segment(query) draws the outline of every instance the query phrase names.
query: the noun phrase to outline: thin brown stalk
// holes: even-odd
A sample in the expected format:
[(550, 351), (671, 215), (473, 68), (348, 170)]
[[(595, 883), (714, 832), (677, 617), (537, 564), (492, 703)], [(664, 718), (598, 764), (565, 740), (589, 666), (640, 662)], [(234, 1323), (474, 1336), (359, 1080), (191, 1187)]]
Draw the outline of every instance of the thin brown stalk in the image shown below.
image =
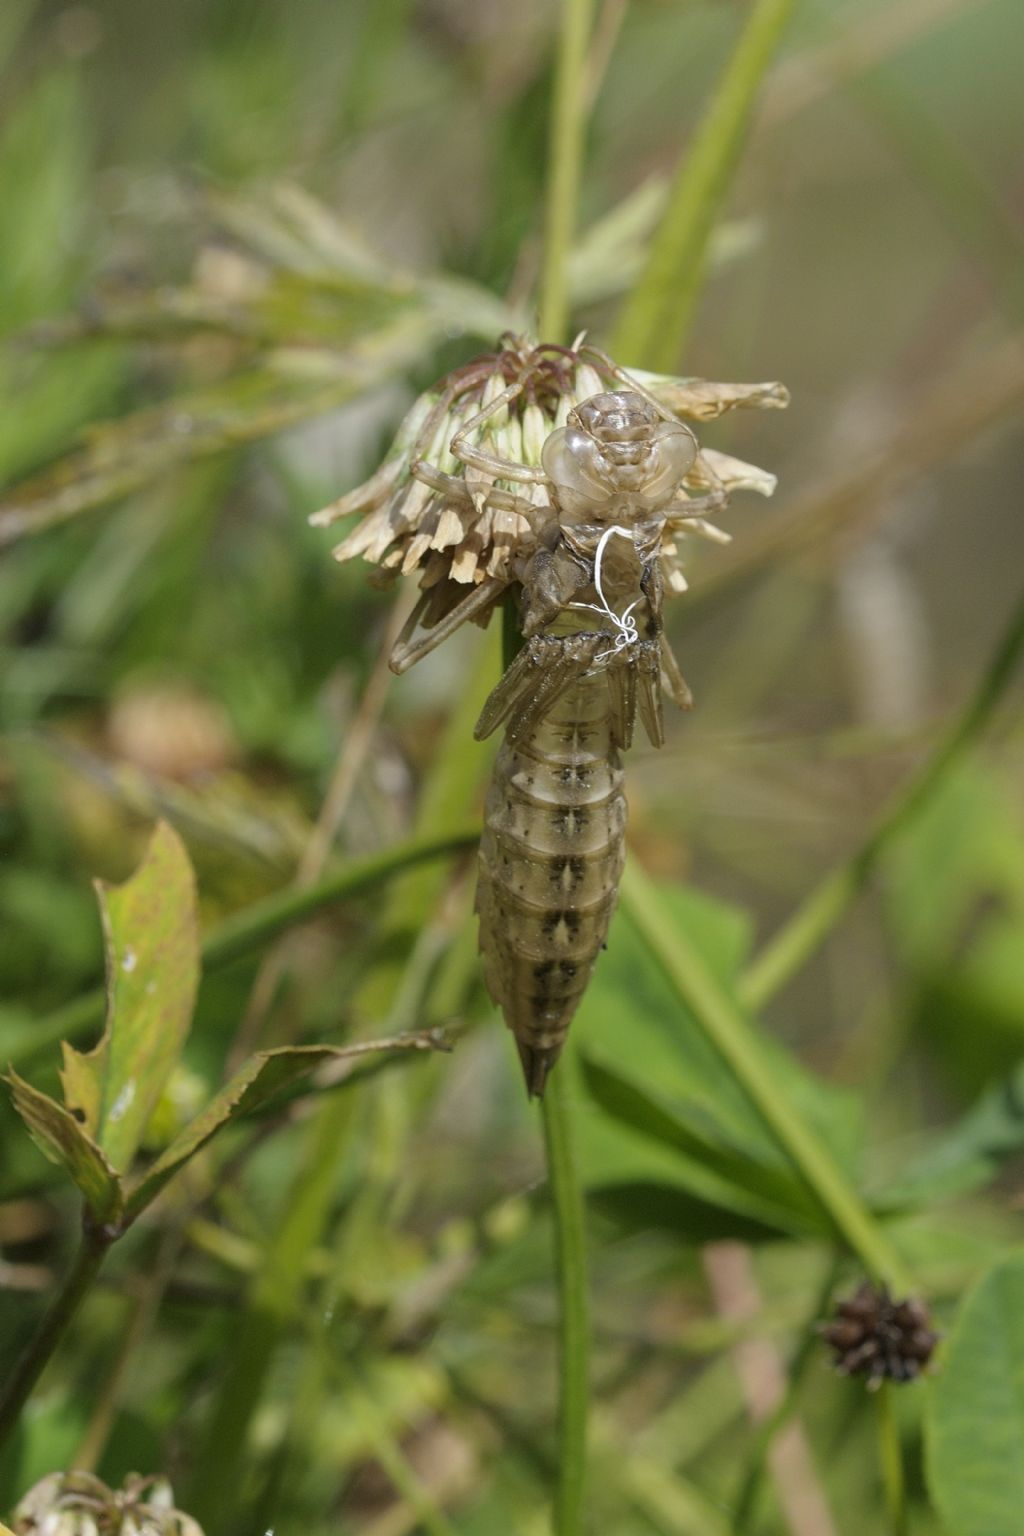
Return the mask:
[[(403, 589), (393, 604), (379, 652), (363, 694), (343, 740), (321, 808), (298, 865), (294, 881), (295, 889), (309, 888), (323, 873), (376, 733), (392, 676), (387, 660), (416, 597), (414, 588)], [(291, 966), (295, 950), (294, 936), (286, 934), (267, 954), (259, 966), (227, 1064), (228, 1075), (237, 1069), (258, 1044), (268, 1013)]]
[(157, 1244), (152, 1264), (143, 1278), (141, 1288), (130, 1304), (129, 1315), (113, 1361), (96, 1394), (86, 1429), (70, 1463), (70, 1469), (94, 1472), (104, 1453), (122, 1402), (124, 1385), (133, 1356), (149, 1335), (173, 1272), (184, 1238), (180, 1221), (176, 1221), (163, 1232)]

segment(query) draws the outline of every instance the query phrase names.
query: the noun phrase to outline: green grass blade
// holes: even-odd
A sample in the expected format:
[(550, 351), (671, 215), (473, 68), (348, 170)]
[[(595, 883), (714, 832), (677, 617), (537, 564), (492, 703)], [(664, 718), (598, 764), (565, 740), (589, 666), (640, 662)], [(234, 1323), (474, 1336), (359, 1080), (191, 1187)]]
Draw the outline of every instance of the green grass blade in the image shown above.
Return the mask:
[(556, 1261), (560, 1310), (559, 1363), (559, 1438), (558, 1467), (553, 1513), (554, 1536), (573, 1536), (583, 1530), (583, 1503), (586, 1463), (589, 1392), (589, 1335), (586, 1258), (583, 1197), (574, 1154), (568, 1072), (565, 1064), (550, 1077), (542, 1104), (548, 1175), (555, 1220)]
[(837, 1230), (874, 1276), (905, 1292), (913, 1288), (903, 1261), (845, 1176), (820, 1136), (787, 1100), (747, 1019), (707, 968), (681, 926), (670, 919), (658, 897), (656, 889), (634, 863), (627, 865), (622, 884), (622, 896), (636, 925), (672, 985), (730, 1067), (754, 1106), (832, 1219)]
[(540, 339), (547, 342), (563, 342), (568, 324), (568, 259), (576, 224), (586, 107), (586, 68), (588, 44), (592, 27), (593, 0), (563, 0), (553, 101), (545, 216), (544, 245), (539, 319)]
[(758, 88), (773, 56), (794, 6), (794, 0), (754, 0), (743, 32), (696, 133), (686, 149), (643, 272), (625, 306), (615, 332), (611, 350), (621, 362), (669, 373), (675, 368), (700, 291), (708, 242), (743, 148)]

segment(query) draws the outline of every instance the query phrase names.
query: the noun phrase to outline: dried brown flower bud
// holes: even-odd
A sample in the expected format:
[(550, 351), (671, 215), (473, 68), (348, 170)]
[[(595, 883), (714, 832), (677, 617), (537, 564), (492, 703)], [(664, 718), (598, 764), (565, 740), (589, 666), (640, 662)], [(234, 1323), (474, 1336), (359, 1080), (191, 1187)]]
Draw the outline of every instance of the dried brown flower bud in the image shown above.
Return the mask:
[(869, 1388), (876, 1388), (886, 1379), (901, 1383), (916, 1380), (931, 1359), (939, 1335), (930, 1329), (930, 1316), (924, 1303), (914, 1297), (895, 1302), (887, 1287), (878, 1288), (865, 1281), (853, 1296), (837, 1303), (834, 1321), (821, 1325), (820, 1333), (833, 1350), (836, 1367), (845, 1375), (867, 1375)]
[(122, 1490), (114, 1491), (89, 1472), (53, 1473), (38, 1483), (26, 1494), (12, 1514), (13, 1536), (204, 1536), (198, 1523), (175, 1507), (171, 1488), (166, 1479), (129, 1475)]

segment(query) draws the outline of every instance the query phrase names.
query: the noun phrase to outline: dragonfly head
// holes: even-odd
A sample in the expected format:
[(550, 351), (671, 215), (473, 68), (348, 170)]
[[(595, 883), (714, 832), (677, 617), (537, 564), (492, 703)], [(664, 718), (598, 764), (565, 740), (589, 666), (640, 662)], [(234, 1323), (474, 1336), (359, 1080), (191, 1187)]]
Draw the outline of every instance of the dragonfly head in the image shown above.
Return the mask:
[(542, 449), (542, 466), (555, 491), (559, 509), (570, 517), (621, 522), (648, 516), (670, 502), (697, 456), (698, 446), (693, 433), (681, 423), (660, 413), (653, 403), (634, 391), (620, 390), (593, 395), (579, 403), (569, 415), (566, 426), (551, 433)]

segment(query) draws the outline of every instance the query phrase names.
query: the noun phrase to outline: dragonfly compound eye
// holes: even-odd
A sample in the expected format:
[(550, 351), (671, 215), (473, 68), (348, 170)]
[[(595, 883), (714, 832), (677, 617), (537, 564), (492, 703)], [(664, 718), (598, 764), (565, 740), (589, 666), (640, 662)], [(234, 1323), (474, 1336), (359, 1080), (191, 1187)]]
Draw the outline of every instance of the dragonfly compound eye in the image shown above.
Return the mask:
[(544, 445), (541, 458), (543, 470), (557, 490), (562, 509), (569, 512), (593, 510), (594, 506), (609, 501), (615, 489), (609, 482), (608, 467), (601, 446), (595, 438), (570, 419), (569, 425), (551, 433)]

